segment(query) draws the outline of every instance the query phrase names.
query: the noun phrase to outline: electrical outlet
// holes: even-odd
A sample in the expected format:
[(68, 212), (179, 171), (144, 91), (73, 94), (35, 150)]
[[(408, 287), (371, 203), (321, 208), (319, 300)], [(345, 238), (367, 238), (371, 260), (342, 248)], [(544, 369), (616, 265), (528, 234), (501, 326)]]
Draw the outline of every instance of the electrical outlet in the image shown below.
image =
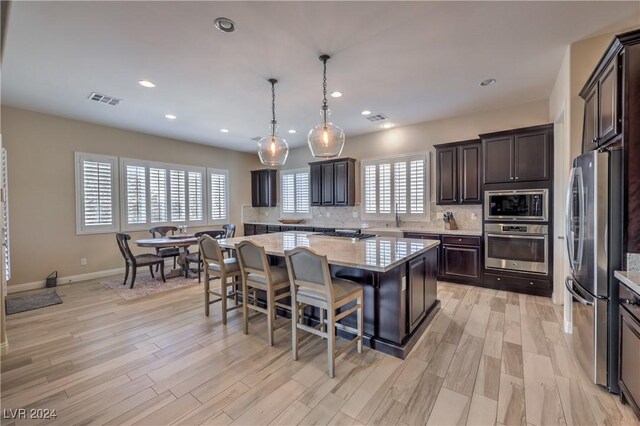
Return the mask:
[(472, 212), (471, 215), (471, 220), (477, 220), (477, 214), (474, 212)]
[(82, 266), (86, 266), (87, 264), (87, 259), (85, 258), (81, 258), (80, 261), (80, 265)]

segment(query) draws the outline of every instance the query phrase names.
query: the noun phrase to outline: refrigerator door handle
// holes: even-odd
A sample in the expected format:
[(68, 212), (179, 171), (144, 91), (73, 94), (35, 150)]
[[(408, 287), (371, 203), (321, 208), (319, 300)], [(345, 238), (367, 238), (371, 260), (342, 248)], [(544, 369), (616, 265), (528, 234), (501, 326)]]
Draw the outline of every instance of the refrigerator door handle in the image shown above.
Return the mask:
[(572, 229), (572, 225), (573, 219), (572, 215), (573, 211), (573, 183), (575, 178), (575, 174), (576, 168), (571, 168), (570, 175), (567, 190), (566, 199), (565, 222), (565, 236), (570, 263), (570, 269), (574, 271), (574, 261)]
[(578, 185), (579, 199), (580, 204), (579, 209), (579, 214), (578, 251), (577, 256), (575, 262), (578, 268), (582, 267), (582, 262), (583, 258), (585, 241), (585, 237), (586, 203), (586, 192), (584, 188), (584, 182), (581, 169), (576, 170), (576, 176)]
[(589, 301), (585, 299), (581, 296), (573, 289), (573, 285), (569, 283), (573, 283), (573, 279), (570, 277), (566, 277), (565, 282), (565, 286), (567, 290), (577, 301), (584, 305), (589, 306), (593, 306), (594, 302)]

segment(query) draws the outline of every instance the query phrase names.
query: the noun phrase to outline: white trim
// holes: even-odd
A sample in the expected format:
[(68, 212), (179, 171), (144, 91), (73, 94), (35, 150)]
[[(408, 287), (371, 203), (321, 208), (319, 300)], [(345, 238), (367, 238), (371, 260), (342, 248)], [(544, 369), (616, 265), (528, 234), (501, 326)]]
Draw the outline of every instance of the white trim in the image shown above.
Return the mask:
[[(122, 267), (121, 268), (99, 271), (64, 277), (58, 277), (58, 285), (70, 284), (72, 283), (86, 281), (99, 278), (103, 278), (121, 274), (124, 274), (126, 268)], [(30, 282), (7, 286), (9, 294), (25, 291), (45, 288), (45, 280), (41, 280), (34, 282)]]
[[(96, 234), (107, 233), (115, 233), (120, 229), (119, 200), (119, 170), (118, 157), (80, 152), (74, 152), (75, 174), (75, 193), (76, 215), (76, 235)], [(112, 194), (112, 214), (113, 224), (109, 226), (90, 227), (88, 228), (84, 226), (83, 197), (82, 185), (83, 181), (81, 170), (81, 162), (85, 160), (94, 161), (110, 162), (113, 168)]]

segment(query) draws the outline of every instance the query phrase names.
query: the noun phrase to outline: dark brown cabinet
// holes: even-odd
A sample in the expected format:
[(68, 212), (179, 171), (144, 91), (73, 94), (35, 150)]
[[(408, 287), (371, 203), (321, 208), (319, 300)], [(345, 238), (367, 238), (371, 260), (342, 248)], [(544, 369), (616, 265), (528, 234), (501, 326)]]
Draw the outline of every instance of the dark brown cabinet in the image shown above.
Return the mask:
[(407, 265), (407, 323), (408, 333), (410, 334), (419, 326), (428, 313), (430, 308), (436, 302), (437, 294), (437, 250), (430, 250), (422, 256), (411, 260)]
[(441, 276), (446, 279), (455, 279), (465, 281), (476, 281), (480, 279), (481, 269), (481, 259), (480, 255), (481, 247), (480, 237), (472, 237), (442, 236), (441, 263)]
[(355, 159), (349, 158), (310, 163), (310, 204), (313, 206), (355, 206)]
[(251, 171), (251, 183), (252, 205), (254, 207), (276, 207), (277, 203), (277, 171), (274, 169), (263, 169), (259, 170)]
[(482, 200), (481, 193), (482, 168), (481, 157), (481, 144), (479, 140), (472, 140), (440, 145), (436, 145), (436, 182), (437, 204), (441, 205), (462, 204), (481, 204)]
[(489, 134), (481, 135), (483, 148), (482, 153), (484, 160), (484, 184), (521, 182), (524, 181), (548, 181), (551, 177), (551, 169), (553, 124), (544, 125)]
[(621, 124), (620, 113), (621, 105), (618, 85), (621, 63), (615, 55), (607, 65), (603, 67), (597, 78), (590, 79), (590, 84), (584, 88), (581, 94), (585, 102), (583, 129), (583, 152), (595, 149), (607, 143), (620, 133)]
[(619, 382), (622, 401), (628, 403), (632, 408), (640, 420), (640, 324), (640, 295), (633, 292), (627, 287), (621, 283), (619, 287), (619, 298), (620, 302), (619, 315)]

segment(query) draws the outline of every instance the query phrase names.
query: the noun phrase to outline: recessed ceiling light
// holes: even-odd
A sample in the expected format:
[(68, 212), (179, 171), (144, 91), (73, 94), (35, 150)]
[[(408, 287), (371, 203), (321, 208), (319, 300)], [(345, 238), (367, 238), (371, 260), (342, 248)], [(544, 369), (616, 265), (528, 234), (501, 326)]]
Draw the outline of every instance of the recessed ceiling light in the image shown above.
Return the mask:
[(361, 113), (361, 115), (366, 116), (370, 115), (372, 112), (368, 110), (363, 110)]
[(335, 91), (330, 94), (330, 95), (335, 98), (337, 98), (342, 97), (343, 93), (338, 91)]
[(220, 129), (220, 132), (225, 133), (229, 133), (229, 131), (230, 130), (226, 129), (222, 128), (224, 129)]
[(388, 129), (394, 126), (393, 125), (392, 123), (384, 123), (386, 124), (382, 124), (381, 127), (385, 129)]
[(296, 130), (294, 129), (290, 129), (288, 132), (288, 133), (293, 134), (297, 133), (296, 132)]
[(235, 24), (231, 19), (223, 17), (220, 17), (215, 19), (214, 23), (216, 28), (223, 32), (228, 32), (226, 33), (234, 32), (236, 28)]
[(487, 86), (496, 83), (496, 79), (492, 78), (490, 79), (485, 80), (480, 83), (481, 86)]
[(173, 114), (165, 114), (165, 118), (172, 120), (176, 119), (177, 117)]
[(137, 82), (142, 86), (148, 88), (152, 88), (157, 86), (153, 83), (153, 82), (146, 80), (141, 80)]

